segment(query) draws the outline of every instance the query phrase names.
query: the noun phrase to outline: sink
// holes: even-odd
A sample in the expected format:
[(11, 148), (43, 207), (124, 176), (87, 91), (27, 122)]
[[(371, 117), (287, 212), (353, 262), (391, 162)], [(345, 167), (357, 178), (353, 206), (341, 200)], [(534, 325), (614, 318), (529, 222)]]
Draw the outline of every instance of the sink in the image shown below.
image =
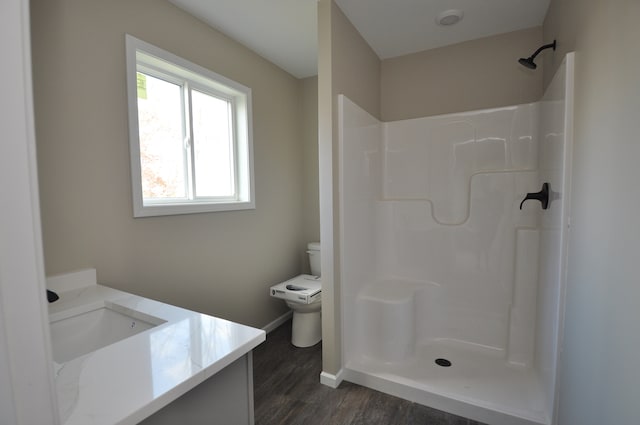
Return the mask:
[(110, 302), (106, 302), (101, 305), (97, 306), (88, 311), (83, 311), (68, 317), (50, 321), (53, 356), (53, 360), (58, 363), (64, 363), (71, 360), (145, 331), (166, 322), (164, 320), (140, 313), (122, 306)]

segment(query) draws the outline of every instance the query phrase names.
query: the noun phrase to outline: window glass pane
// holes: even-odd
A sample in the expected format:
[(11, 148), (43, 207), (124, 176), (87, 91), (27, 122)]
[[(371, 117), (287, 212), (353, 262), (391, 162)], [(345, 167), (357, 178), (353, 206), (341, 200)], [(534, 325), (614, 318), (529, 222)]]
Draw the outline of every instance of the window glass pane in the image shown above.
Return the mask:
[(231, 105), (228, 101), (194, 90), (192, 94), (192, 115), (195, 173), (195, 188), (196, 196), (202, 197), (209, 196), (222, 196), (229, 197), (234, 196), (233, 161), (231, 120)]
[(185, 158), (183, 138), (181, 86), (138, 72), (138, 114), (142, 187), (144, 199), (171, 198), (186, 198), (185, 181)]

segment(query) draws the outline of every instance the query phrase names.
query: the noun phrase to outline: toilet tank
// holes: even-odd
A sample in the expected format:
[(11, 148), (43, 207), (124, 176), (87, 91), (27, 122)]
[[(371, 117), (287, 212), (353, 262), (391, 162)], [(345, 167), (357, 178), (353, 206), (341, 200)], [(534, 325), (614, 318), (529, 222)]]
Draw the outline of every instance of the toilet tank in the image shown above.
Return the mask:
[(307, 253), (309, 256), (309, 261), (311, 270), (311, 274), (315, 276), (321, 276), (321, 265), (320, 246), (320, 242), (309, 242), (307, 248), (308, 248)]

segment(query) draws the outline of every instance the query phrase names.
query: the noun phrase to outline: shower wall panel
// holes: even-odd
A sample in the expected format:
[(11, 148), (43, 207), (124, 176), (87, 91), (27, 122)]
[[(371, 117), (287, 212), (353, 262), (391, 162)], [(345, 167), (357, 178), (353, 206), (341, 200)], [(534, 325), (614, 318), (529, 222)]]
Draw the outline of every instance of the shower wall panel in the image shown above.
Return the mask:
[[(537, 173), (533, 171), (517, 172), (493, 172), (477, 174), (470, 181), (470, 214), (462, 225), (441, 225), (433, 218), (430, 201), (383, 201), (379, 207), (389, 211), (384, 215), (389, 219), (382, 227), (391, 238), (379, 237), (381, 261), (387, 268), (381, 272), (385, 286), (397, 282), (410, 282), (423, 290), (418, 293), (416, 337), (418, 344), (426, 344), (435, 339), (453, 339), (505, 351), (508, 343), (510, 319), (516, 297), (514, 281), (516, 274), (529, 274), (528, 279), (521, 279), (535, 290), (537, 283), (537, 264), (533, 268), (525, 266), (538, 257), (516, 259), (516, 254), (526, 255), (526, 251), (537, 253), (537, 238), (520, 238), (519, 229), (528, 229), (535, 233), (539, 212), (536, 205), (526, 205), (521, 212), (518, 208), (520, 201), (529, 188), (537, 184)], [(535, 309), (526, 309), (530, 312), (529, 321), (534, 322)], [(516, 251), (517, 243), (528, 248)], [(522, 268), (516, 273), (516, 264), (523, 264)], [(531, 292), (530, 288), (519, 286), (521, 290)]]
[[(530, 267), (531, 261), (537, 261), (539, 205), (527, 204), (520, 211), (519, 204), (524, 195), (537, 186), (537, 104), (517, 106), (384, 123), (383, 196), (379, 206), (386, 221), (379, 223), (379, 261), (386, 284), (394, 281), (413, 282), (423, 288), (415, 295), (421, 299), (416, 306), (416, 340), (419, 345), (438, 339), (448, 339), (479, 345), (504, 352), (514, 364), (531, 364), (533, 357), (534, 324), (537, 265)], [(522, 294), (534, 294), (523, 304)], [(536, 254), (533, 258), (524, 256), (532, 252)]]
[[(381, 123), (341, 96), (341, 208), (343, 317), (346, 357), (362, 355), (398, 362), (411, 356), (411, 347), (443, 339), (454, 340), (499, 351), (513, 364), (531, 364), (533, 356), (537, 267), (530, 267), (531, 258), (516, 258), (534, 253), (537, 262), (539, 205), (529, 203), (519, 210), (520, 200), (538, 185), (537, 164), (537, 105), (533, 104), (387, 123)], [(379, 329), (378, 344), (366, 336), (375, 333), (371, 329)], [(386, 338), (380, 332), (388, 328), (393, 329)]]
[(431, 200), (434, 219), (441, 224), (462, 224), (467, 220), (469, 212), (469, 189), (472, 176), (480, 172), (536, 170), (537, 166), (537, 141), (534, 137), (536, 130), (536, 103), (504, 108), (445, 115), (384, 123), (384, 198), (392, 200)]
[(547, 392), (547, 403), (550, 413), (554, 411), (557, 363), (562, 325), (567, 254), (567, 234), (569, 230), (569, 211), (571, 163), (573, 138), (572, 134), (573, 100), (573, 83), (574, 53), (569, 53), (559, 68), (540, 103), (540, 146), (539, 153), (540, 183), (546, 181), (550, 183), (551, 193), (549, 209), (542, 215), (541, 222), (540, 276), (538, 288), (538, 296), (539, 300), (536, 317), (536, 368), (539, 372), (541, 381)]
[[(340, 266), (342, 287), (341, 291), (343, 310), (343, 335), (345, 341), (355, 341), (357, 337), (353, 326), (356, 298), (362, 287), (376, 280), (378, 273), (376, 262), (377, 254), (377, 224), (376, 201), (380, 198), (382, 169), (380, 152), (381, 144), (381, 131), (380, 122), (341, 94), (338, 100), (339, 114), (340, 174), (340, 243), (343, 262)], [(346, 359), (350, 356), (354, 347), (353, 343), (343, 344)]]

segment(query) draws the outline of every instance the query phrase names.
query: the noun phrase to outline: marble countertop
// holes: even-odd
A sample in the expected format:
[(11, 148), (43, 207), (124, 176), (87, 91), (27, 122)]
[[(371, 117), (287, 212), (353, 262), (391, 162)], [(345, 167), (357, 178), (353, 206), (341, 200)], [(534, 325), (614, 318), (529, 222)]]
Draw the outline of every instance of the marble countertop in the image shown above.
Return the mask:
[(187, 310), (96, 284), (96, 273), (94, 268), (47, 279), (47, 288), (57, 292), (61, 299), (49, 305), (50, 321), (53, 322), (108, 305), (134, 311), (142, 318), (149, 317), (159, 323), (154, 327), (102, 348), (63, 363), (55, 363), (55, 376), (61, 423), (67, 425), (98, 425), (135, 424), (154, 413), (249, 352), (266, 339), (264, 331), (225, 320)]

